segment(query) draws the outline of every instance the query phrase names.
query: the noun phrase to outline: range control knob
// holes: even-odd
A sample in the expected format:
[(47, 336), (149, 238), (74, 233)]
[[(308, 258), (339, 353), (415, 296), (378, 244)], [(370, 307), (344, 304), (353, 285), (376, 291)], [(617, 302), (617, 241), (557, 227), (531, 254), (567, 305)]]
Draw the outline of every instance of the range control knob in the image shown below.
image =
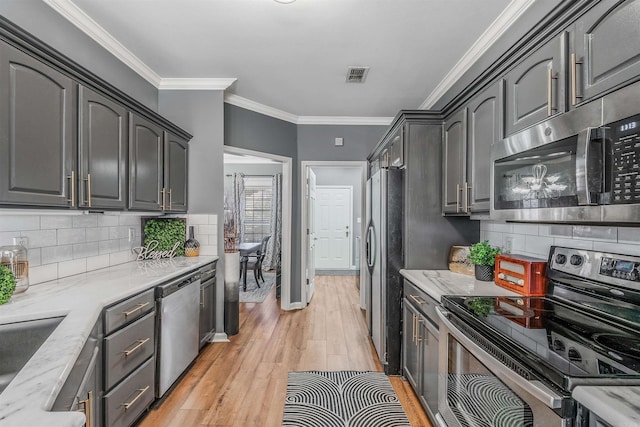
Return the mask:
[(582, 360), (581, 354), (574, 348), (570, 348), (568, 352), (568, 357), (570, 361), (575, 362), (581, 362)]
[(637, 280), (638, 276), (638, 274), (634, 271), (629, 273), (628, 274), (628, 279), (633, 281)]
[(563, 254), (557, 254), (555, 257), (555, 262), (558, 264), (565, 264), (566, 262), (566, 256)]
[(583, 257), (579, 255), (572, 255), (570, 258), (570, 264), (576, 266), (578, 266), (582, 264), (583, 262)]
[(505, 279), (506, 275), (505, 273), (499, 273), (498, 276), (499, 279)]
[(553, 343), (553, 346), (554, 350), (561, 352), (562, 352), (565, 350), (565, 346), (563, 342), (561, 340), (557, 339), (555, 339)]

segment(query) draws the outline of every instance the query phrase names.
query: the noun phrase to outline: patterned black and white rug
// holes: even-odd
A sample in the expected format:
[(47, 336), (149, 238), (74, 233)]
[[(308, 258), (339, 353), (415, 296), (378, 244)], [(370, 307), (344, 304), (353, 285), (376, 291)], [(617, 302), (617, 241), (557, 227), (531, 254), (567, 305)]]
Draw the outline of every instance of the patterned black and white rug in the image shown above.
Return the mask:
[(390, 427), (411, 426), (389, 380), (382, 372), (341, 371), (333, 372), (310, 371), (308, 372), (289, 372), (283, 420), (282, 426), (319, 427)]
[(263, 276), (265, 280), (265, 283), (260, 282), (260, 287), (257, 286), (253, 273), (249, 270), (247, 277), (247, 292), (244, 291), (243, 281), (241, 279), (239, 284), (240, 288), (239, 297), (239, 302), (256, 303), (262, 303), (267, 297), (272, 290), (275, 283), (276, 276), (275, 272), (263, 272)]

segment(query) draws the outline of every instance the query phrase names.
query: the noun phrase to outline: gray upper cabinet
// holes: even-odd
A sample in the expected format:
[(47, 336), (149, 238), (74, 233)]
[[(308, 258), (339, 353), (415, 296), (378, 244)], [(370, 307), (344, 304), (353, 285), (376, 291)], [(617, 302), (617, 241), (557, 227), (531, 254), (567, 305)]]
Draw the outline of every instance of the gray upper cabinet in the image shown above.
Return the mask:
[(79, 91), (79, 171), (80, 177), (79, 206), (90, 208), (126, 209), (126, 182), (127, 173), (126, 166), (126, 160), (128, 144), (127, 125), (127, 112), (125, 108), (87, 88), (80, 86)]
[(467, 115), (467, 107), (452, 115), (444, 122), (443, 139), (443, 186), (442, 190), (443, 194), (443, 213), (463, 214), (468, 212), (468, 198), (465, 199), (468, 190), (466, 180)]
[(0, 201), (7, 204), (20, 205), (35, 205), (45, 207), (72, 207), (76, 205), (75, 194), (76, 174), (74, 161), (75, 85), (71, 79), (10, 45), (0, 42)]
[(129, 208), (142, 210), (159, 211), (164, 209), (164, 202), (165, 196), (163, 187), (164, 167), (164, 161), (163, 157), (164, 147), (163, 131), (155, 124), (134, 114), (130, 114), (129, 119), (130, 136), (129, 141)]
[(636, 79), (640, 74), (640, 27), (638, 20), (640, 13), (640, 0), (605, 0), (599, 2), (575, 23), (574, 48), (570, 59), (571, 93), (570, 100), (572, 105), (590, 99), (632, 79)]
[(165, 210), (173, 212), (187, 212), (188, 178), (188, 142), (169, 132), (165, 132), (165, 144), (164, 151), (165, 165), (164, 172)]
[(467, 165), (469, 208), (470, 212), (485, 212), (490, 210), (490, 172), (491, 166), (490, 161), (491, 145), (502, 138), (501, 124), (503, 119), (502, 109), (503, 105), (502, 98), (501, 82), (497, 82), (484, 91), (468, 104), (468, 128)]
[(565, 75), (566, 71), (564, 51), (566, 47), (567, 33), (562, 33), (528, 56), (519, 64), (506, 74), (505, 81), (506, 108), (505, 117), (505, 132), (507, 136), (513, 133), (546, 119), (546, 118), (565, 111), (566, 103)]

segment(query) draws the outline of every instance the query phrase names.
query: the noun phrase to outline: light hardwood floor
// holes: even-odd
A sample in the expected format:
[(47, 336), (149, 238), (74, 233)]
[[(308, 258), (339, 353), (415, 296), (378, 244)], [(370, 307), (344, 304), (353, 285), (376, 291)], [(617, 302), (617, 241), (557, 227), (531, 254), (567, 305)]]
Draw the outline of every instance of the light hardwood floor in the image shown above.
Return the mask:
[[(354, 276), (321, 276), (316, 278), (316, 290), (310, 305), (304, 310), (287, 312), (280, 310), (273, 291), (262, 304), (240, 304), (240, 334), (230, 337), (231, 343), (210, 343), (198, 357), (190, 369), (167, 398), (157, 408), (150, 410), (140, 425), (146, 427), (173, 426), (179, 427), (202, 426), (273, 427), (281, 425), (288, 372), (312, 370), (382, 370), (368, 336), (363, 313), (359, 307), (359, 299)], [(389, 377), (413, 427), (426, 427), (430, 425), (415, 395), (407, 382), (398, 377)]]

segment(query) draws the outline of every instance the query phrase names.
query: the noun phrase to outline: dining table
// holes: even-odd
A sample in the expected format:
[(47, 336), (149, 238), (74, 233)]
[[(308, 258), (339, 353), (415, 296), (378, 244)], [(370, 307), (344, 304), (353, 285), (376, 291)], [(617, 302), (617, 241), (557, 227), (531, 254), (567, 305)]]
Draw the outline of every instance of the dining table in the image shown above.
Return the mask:
[(262, 242), (245, 242), (237, 245), (240, 257), (240, 273), (242, 277), (243, 281), (243, 290), (246, 291), (247, 281), (247, 266), (249, 257), (253, 254), (257, 255), (257, 252), (261, 249)]

